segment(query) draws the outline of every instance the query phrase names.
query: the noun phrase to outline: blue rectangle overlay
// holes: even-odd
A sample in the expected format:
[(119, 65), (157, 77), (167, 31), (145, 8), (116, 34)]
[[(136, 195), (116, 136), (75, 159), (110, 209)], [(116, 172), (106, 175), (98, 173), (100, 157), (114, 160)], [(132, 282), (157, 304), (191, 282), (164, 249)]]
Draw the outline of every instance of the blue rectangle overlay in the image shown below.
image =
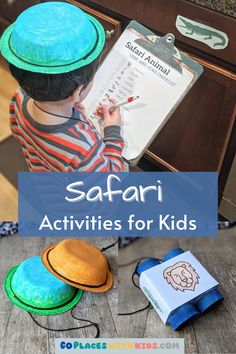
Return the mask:
[(43, 173), (21, 172), (19, 176), (19, 235), (24, 236), (131, 236), (217, 236), (217, 173), (211, 172), (188, 172), (184, 173), (162, 172), (102, 173), (97, 172), (91, 173)]

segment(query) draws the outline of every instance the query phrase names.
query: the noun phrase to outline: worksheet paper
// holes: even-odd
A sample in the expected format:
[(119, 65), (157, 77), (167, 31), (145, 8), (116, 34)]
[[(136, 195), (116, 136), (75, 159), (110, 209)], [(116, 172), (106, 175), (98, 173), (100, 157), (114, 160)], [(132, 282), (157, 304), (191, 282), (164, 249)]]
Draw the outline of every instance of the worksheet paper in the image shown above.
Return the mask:
[(108, 97), (116, 99), (119, 102), (124, 100), (131, 96), (141, 96), (137, 100), (124, 106), (120, 107), (122, 119), (122, 135), (124, 139), (125, 145), (123, 156), (128, 161), (137, 161), (141, 157), (145, 150), (150, 144), (179, 103), (186, 90), (192, 84), (195, 73), (183, 63), (176, 59), (182, 68), (182, 74), (157, 57), (134, 40), (140, 39), (147, 40), (143, 35), (131, 28), (127, 28), (123, 33), (99, 69), (94, 80), (93, 88), (84, 102), (87, 114), (91, 119), (98, 130), (102, 133), (102, 122), (94, 113), (97, 107), (101, 104), (112, 104), (108, 101)]

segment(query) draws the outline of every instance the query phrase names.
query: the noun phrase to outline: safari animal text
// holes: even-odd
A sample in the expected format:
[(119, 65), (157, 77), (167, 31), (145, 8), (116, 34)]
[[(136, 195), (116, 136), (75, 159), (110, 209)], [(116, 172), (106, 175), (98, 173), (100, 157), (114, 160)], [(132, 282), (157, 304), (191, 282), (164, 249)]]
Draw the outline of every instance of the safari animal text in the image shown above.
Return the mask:
[(128, 49), (146, 62), (147, 62), (154, 67), (160, 71), (167, 76), (170, 72), (170, 69), (168, 68), (163, 66), (163, 64), (160, 64), (156, 57), (155, 56), (155, 60), (150, 54), (148, 54), (143, 50), (139, 49), (141, 48), (134, 44), (133, 44), (129, 41), (128, 41), (125, 46), (125, 48), (129, 48)]

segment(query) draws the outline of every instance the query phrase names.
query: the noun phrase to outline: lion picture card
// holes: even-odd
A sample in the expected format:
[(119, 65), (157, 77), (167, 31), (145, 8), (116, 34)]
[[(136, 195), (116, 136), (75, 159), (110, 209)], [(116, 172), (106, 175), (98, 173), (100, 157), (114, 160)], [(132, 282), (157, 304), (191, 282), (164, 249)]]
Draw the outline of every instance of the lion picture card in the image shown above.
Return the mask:
[(190, 251), (187, 251), (171, 259), (142, 272), (140, 278), (140, 287), (149, 300), (164, 323), (166, 323), (170, 314), (179, 307), (189, 302), (194, 303), (203, 294), (217, 287), (219, 284)]

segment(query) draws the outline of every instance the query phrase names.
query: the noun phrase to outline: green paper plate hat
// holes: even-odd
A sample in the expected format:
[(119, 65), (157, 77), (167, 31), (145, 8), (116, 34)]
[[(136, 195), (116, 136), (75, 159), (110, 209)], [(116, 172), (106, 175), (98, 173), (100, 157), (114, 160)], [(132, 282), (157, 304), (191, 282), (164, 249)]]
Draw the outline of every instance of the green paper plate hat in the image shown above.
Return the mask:
[(16, 21), (5, 30), (0, 41), (0, 49), (3, 56), (16, 67), (33, 72), (53, 74), (64, 73), (80, 68), (94, 61), (102, 51), (105, 43), (105, 33), (101, 24), (93, 17), (87, 14), (77, 7), (69, 3), (57, 2), (47, 2), (30, 7), (20, 14)]
[(26, 260), (19, 265), (13, 267), (7, 274), (4, 285), (6, 294), (12, 303), (29, 312), (38, 314), (39, 315), (56, 315), (70, 310), (78, 303), (81, 298), (83, 292), (61, 281), (51, 274), (43, 265), (39, 256), (35, 256)]

